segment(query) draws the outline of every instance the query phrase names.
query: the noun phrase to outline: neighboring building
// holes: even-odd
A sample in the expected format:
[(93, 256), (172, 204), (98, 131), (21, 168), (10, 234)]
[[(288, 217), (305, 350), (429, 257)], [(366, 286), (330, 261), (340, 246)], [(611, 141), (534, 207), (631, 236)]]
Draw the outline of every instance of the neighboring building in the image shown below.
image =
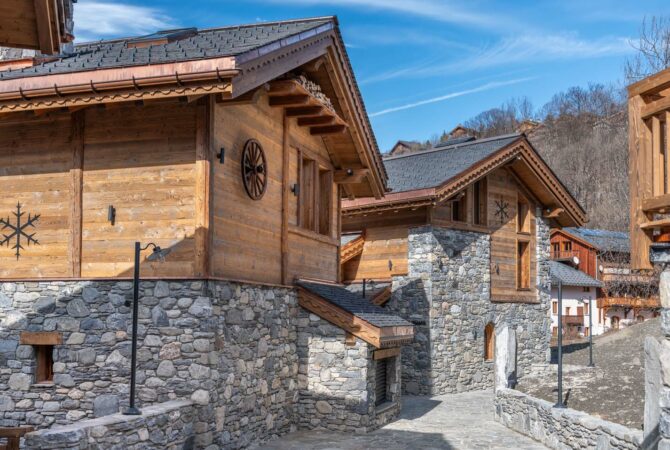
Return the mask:
[[(74, 39), (73, 32), (73, 4), (77, 0), (30, 1), (23, 0), (4, 0), (2, 6), (2, 12), (0, 16), (0, 47), (6, 47), (33, 50), (46, 55), (61, 54), (66, 47), (71, 47), (71, 43)], [(2, 49), (0, 49), (0, 61), (2, 58)]]
[(385, 156), (397, 156), (401, 155), (415, 152), (421, 150), (423, 146), (420, 142), (414, 141), (409, 141), (399, 140)]
[[(601, 283), (587, 274), (564, 263), (556, 261), (550, 261), (550, 270), (552, 279), (551, 298), (551, 332), (553, 337), (558, 336), (558, 309), (559, 305), (558, 298), (559, 282), (561, 283), (562, 299), (562, 307), (563, 337), (569, 339), (576, 339), (589, 336), (589, 334), (598, 335), (603, 333), (605, 328), (601, 318), (601, 313), (596, 298), (597, 289), (601, 287)], [(588, 320), (591, 315), (591, 321)]]
[[(0, 427), (82, 424), (86, 419), (113, 414), (128, 405), (132, 283), (135, 241), (171, 249), (164, 263), (141, 258), (137, 386), (139, 407), (184, 408), (141, 423), (141, 431), (126, 425), (127, 441), (110, 430), (94, 439), (102, 447), (133, 443), (146, 448), (165, 448), (179, 437), (197, 448), (240, 448), (302, 427), (364, 433), (387, 422), (400, 410), (400, 346), (412, 341), (413, 325), (339, 286), (340, 198), (383, 197), (386, 175), (335, 19), (329, 17), (199, 30), (169, 30), (142, 37), (82, 44), (70, 55), (22, 69), (0, 71), (0, 249)], [(72, 432), (67, 439), (87, 439), (85, 432)]]
[(594, 298), (598, 299), (597, 315), (594, 319), (594, 335), (617, 329), (658, 316), (660, 305), (655, 275), (647, 270), (632, 270), (630, 266), (630, 247), (628, 233), (605, 230), (567, 227), (559, 230), (553, 230), (551, 235), (552, 259), (567, 264), (601, 282), (601, 286), (594, 290)]
[(346, 234), (346, 242), (341, 251), (342, 275), (345, 282), (360, 285), (366, 279), (366, 296), (415, 324), (416, 337), (412, 345), (403, 347), (403, 389), (412, 394), (432, 395), (493, 387), (494, 335), (507, 328), (517, 335), (518, 376), (525, 374), (532, 364), (547, 362), (550, 336), (550, 228), (558, 226), (580, 226), (586, 221), (585, 212), (539, 156), (523, 135), (508, 135), (441, 147), (419, 153), (384, 159), (391, 192), (381, 199), (363, 198), (343, 202), (343, 230)]

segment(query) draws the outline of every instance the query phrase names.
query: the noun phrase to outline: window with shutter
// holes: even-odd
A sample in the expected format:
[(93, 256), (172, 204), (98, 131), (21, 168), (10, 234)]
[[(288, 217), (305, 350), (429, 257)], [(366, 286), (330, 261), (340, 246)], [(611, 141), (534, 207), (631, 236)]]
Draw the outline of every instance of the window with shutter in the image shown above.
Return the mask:
[(387, 402), (388, 382), (388, 362), (390, 358), (385, 359), (376, 360), (375, 392), (376, 394), (375, 406), (378, 406), (386, 402)]

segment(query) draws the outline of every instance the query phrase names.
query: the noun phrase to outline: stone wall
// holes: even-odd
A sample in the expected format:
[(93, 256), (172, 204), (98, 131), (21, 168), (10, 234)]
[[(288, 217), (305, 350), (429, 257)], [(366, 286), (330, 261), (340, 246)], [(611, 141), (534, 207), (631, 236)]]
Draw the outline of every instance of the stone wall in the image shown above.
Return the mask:
[(490, 236), (486, 234), (427, 226), (410, 229), (408, 248), (409, 271), (407, 277), (396, 277), (393, 281), (393, 295), (386, 307), (415, 324), (415, 338), (414, 343), (403, 348), (403, 387), (408, 394), (434, 395), (490, 388), (494, 385), (494, 363), (484, 359), (484, 327), (491, 321), (496, 328), (509, 327), (517, 333), (517, 373), (519, 377), (534, 364), (546, 362), (549, 356), (550, 322), (549, 226), (537, 213), (537, 284), (539, 293), (537, 304), (513, 303), (491, 303), (490, 298)]
[(194, 448), (195, 442), (194, 423), (207, 418), (197, 416), (203, 412), (189, 400), (175, 400), (145, 407), (142, 416), (125, 416), (119, 413), (94, 419), (79, 421), (73, 424), (40, 430), (26, 435), (24, 445), (25, 450), (70, 450), (89, 449), (168, 450), (177, 450)]
[[(139, 407), (143, 407), (175, 399), (191, 398), (203, 407), (209, 420), (193, 423), (201, 445), (215, 444), (225, 448), (237, 448), (283, 434), (295, 428), (294, 407), (298, 393), (296, 339), (297, 296), (293, 289), (223, 282), (179, 281), (146, 281), (140, 285), (139, 336), (137, 386)], [(124, 281), (90, 282), (29, 282), (1, 283), (0, 291), (0, 426), (31, 425), (42, 428), (115, 413), (128, 404), (130, 353), (130, 308), (125, 303), (132, 297), (132, 283)], [(61, 333), (63, 343), (54, 347), (54, 384), (34, 385), (35, 363), (32, 346), (20, 345), (20, 331), (55, 331)]]
[(553, 449), (598, 450), (632, 450), (640, 448), (643, 440), (642, 432), (596, 418), (585, 413), (567, 408), (563, 409), (554, 408), (552, 404), (546, 401), (534, 398), (520, 392), (508, 389), (501, 389), (496, 392), (495, 403), (495, 416), (497, 421), (518, 432), (533, 438)]
[(313, 314), (301, 310), (298, 321), (298, 353), (300, 360), (298, 382), (300, 391), (298, 405), (299, 428), (324, 429), (335, 431), (365, 433), (387, 423), (400, 412), (400, 366), (399, 358), (391, 358), (392, 363), (387, 374), (389, 384), (387, 395), (391, 401), (376, 408), (375, 379), (375, 366), (378, 362), (373, 359), (374, 347), (357, 338), (353, 346), (345, 345), (345, 332)]

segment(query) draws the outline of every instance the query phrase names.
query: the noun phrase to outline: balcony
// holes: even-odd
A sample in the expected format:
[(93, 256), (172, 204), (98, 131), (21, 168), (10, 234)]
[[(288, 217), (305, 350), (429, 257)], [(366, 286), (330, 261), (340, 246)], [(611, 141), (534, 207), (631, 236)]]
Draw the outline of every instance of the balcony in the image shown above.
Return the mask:
[(558, 251), (552, 250), (551, 254), (551, 258), (554, 260), (559, 261), (563, 261), (572, 260), (577, 257), (578, 257), (578, 252), (574, 250), (560, 251)]
[(563, 315), (562, 317), (563, 325), (576, 325), (583, 326), (584, 324), (584, 316), (582, 315)]
[(661, 308), (659, 297), (655, 296), (655, 297), (646, 298), (634, 297), (607, 297), (598, 300), (599, 307), (604, 308), (614, 307), (631, 308), (651, 308), (649, 309)]

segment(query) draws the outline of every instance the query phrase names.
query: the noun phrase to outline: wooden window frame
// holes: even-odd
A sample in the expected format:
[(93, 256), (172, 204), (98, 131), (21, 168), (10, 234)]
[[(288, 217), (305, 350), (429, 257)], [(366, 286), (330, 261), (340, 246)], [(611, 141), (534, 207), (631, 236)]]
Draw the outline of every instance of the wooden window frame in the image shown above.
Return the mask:
[(333, 191), (334, 175), (332, 167), (325, 166), (320, 160), (305, 152), (298, 151), (298, 184), (299, 188), (298, 201), (298, 227), (321, 236), (332, 237), (333, 229)]
[(558, 314), (558, 302), (556, 301), (552, 301), (552, 314)]
[(531, 206), (529, 201), (521, 194), (517, 192), (517, 233), (527, 234), (530, 235), (531, 233)]
[(473, 213), (473, 225), (488, 226), (488, 187), (486, 178), (482, 178), (474, 183), (473, 188), (473, 199), (472, 203)]
[(451, 203), (451, 221), (457, 223), (468, 223), (468, 202), (469, 198), (467, 190), (465, 190), (458, 194), (457, 194), (455, 199)]
[[(524, 239), (517, 239), (516, 246), (516, 253), (515, 257), (516, 263), (516, 287), (518, 291), (527, 291), (531, 290), (531, 257), (530, 240)], [(521, 246), (525, 246), (525, 256), (520, 254)], [(524, 273), (528, 279), (526, 283), (523, 282), (523, 277)]]
[(584, 315), (588, 316), (590, 312), (589, 310), (590, 308), (590, 302), (586, 302), (585, 304), (584, 302)]
[(568, 251), (572, 251), (572, 242), (570, 241), (564, 241), (563, 244), (563, 251), (568, 252)]
[(53, 384), (53, 374), (54, 376), (53, 367), (54, 361), (53, 357), (54, 347), (53, 345), (34, 345), (33, 347), (35, 355), (35, 360), (36, 364), (35, 369), (35, 384)]
[(484, 361), (493, 361), (495, 358), (495, 325), (491, 322), (485, 325), (484, 334)]

